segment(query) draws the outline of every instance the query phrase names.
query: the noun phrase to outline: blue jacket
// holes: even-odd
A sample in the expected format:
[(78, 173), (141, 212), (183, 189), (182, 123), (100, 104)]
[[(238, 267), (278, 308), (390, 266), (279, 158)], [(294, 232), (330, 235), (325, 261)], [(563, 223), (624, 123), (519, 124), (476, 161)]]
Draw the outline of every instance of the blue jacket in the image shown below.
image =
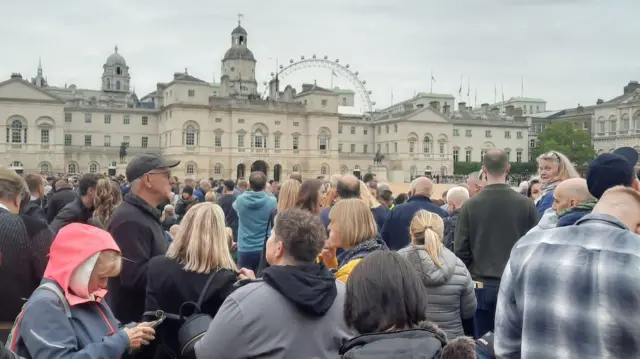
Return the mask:
[(198, 198), (200, 204), (201, 203), (205, 202), (205, 195), (203, 191), (199, 188), (197, 188), (193, 193), (194, 196)]
[(554, 191), (551, 191), (543, 195), (541, 199), (537, 202), (536, 207), (541, 218), (543, 216), (544, 212), (548, 209), (552, 207), (554, 199), (553, 195)]
[(243, 194), (237, 197), (232, 206), (238, 214), (238, 238), (237, 243), (239, 252), (257, 252), (262, 250), (270, 213), (277, 207), (277, 201), (274, 197), (263, 191), (255, 192), (246, 190)]
[(71, 306), (71, 319), (67, 318), (63, 305), (56, 294), (48, 290), (39, 289), (35, 291), (29, 299), (18, 327), (18, 333), (17, 350), (18, 354), (27, 358), (40, 359), (56, 358), (65, 359), (80, 358), (103, 359), (112, 359), (121, 357), (129, 348), (129, 340), (127, 334), (119, 327), (118, 322), (107, 305), (103, 302), (89, 302)]
[(435, 204), (427, 197), (418, 195), (410, 198), (407, 202), (394, 207), (389, 213), (381, 232), (382, 237), (386, 243), (390, 250), (396, 251), (407, 246), (410, 242), (409, 227), (415, 213), (422, 209), (439, 215), (443, 218), (447, 217), (448, 213)]
[(586, 210), (582, 211), (573, 211), (562, 216), (560, 216), (557, 225), (557, 227), (562, 227), (569, 226), (574, 224), (583, 217), (592, 212), (589, 210)]

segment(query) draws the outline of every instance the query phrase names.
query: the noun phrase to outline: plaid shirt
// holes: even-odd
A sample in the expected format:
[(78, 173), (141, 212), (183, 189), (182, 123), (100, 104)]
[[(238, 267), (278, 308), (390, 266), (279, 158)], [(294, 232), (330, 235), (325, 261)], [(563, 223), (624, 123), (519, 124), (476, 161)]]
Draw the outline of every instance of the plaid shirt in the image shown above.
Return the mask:
[(558, 358), (635, 358), (640, 356), (640, 236), (628, 230), (626, 226), (612, 216), (593, 212), (576, 221), (576, 225), (527, 234), (514, 247), (503, 275), (499, 292), (495, 322), (495, 352), (497, 357), (505, 359), (516, 358), (537, 359)]

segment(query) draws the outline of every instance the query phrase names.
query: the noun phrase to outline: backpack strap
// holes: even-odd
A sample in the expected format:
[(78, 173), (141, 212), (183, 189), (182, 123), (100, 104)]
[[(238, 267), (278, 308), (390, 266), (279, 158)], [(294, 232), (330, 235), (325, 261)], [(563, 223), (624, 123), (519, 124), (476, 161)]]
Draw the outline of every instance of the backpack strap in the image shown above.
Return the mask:
[(206, 283), (202, 291), (196, 304), (197, 304), (199, 310), (200, 309), (201, 310), (206, 295), (211, 285), (214, 278), (217, 274), (221, 268), (217, 268), (216, 270), (212, 272), (208, 278)]
[(47, 290), (54, 293), (58, 298), (63, 306), (65, 314), (67, 318), (72, 318), (71, 310), (67, 299), (62, 291), (58, 285), (52, 282), (45, 282), (40, 285), (36, 290), (41, 289)]

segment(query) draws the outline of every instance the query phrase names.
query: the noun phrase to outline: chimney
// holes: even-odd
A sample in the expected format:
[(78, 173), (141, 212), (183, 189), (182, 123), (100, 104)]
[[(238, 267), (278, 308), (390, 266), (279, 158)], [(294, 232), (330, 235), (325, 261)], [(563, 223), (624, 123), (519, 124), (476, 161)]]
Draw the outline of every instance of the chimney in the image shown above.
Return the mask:
[(600, 105), (604, 103), (604, 100), (602, 99), (597, 99), (596, 105)]
[(495, 115), (499, 115), (500, 113), (500, 108), (498, 107), (495, 107), (491, 108), (490, 112)]
[(640, 88), (640, 83), (639, 85), (638, 81), (630, 81), (623, 89), (623, 93), (626, 94), (628, 94), (634, 92), (638, 89)]
[(10, 78), (13, 79), (22, 79), (22, 75), (19, 73), (12, 73)]
[(513, 105), (509, 105), (505, 107), (506, 111), (506, 116), (513, 116), (514, 114), (514, 109), (515, 109)]
[(450, 106), (449, 104), (445, 102), (445, 104), (443, 106), (443, 114), (448, 115), (450, 112)]
[(459, 102), (458, 105), (458, 111), (460, 112), (464, 112), (466, 108), (466, 102)]
[(514, 111), (514, 115), (512, 116), (517, 117), (522, 117), (523, 115), (523, 109), (521, 108), (515, 108)]
[(484, 113), (488, 113), (489, 111), (489, 104), (487, 103), (483, 103), (482, 105), (481, 103), (482, 112)]
[(431, 101), (430, 104), (430, 106), (434, 111), (439, 112), (440, 112), (440, 105), (439, 101)]
[(472, 106), (468, 106), (467, 109), (468, 112), (472, 112), (473, 111), (473, 107)]
[(314, 85), (310, 84), (303, 84), (302, 87), (302, 92), (311, 91), (309, 90), (313, 89)]

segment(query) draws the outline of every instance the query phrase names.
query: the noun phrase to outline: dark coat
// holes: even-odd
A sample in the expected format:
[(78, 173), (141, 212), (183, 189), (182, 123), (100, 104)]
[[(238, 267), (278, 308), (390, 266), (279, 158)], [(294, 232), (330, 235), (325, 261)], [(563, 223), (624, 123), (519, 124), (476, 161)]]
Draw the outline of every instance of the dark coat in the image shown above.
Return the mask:
[(73, 190), (69, 188), (62, 188), (52, 195), (48, 202), (47, 213), (47, 222), (51, 224), (59, 212), (68, 204), (72, 202), (79, 197), (78, 193)]
[(47, 223), (47, 218), (44, 211), (42, 207), (42, 199), (38, 198), (29, 202), (25, 209), (23, 213), (28, 216), (37, 220)]
[(57, 235), (58, 231), (63, 227), (69, 224), (74, 223), (81, 223), (86, 224), (89, 219), (93, 217), (93, 209), (85, 207), (80, 197), (76, 197), (74, 201), (66, 205), (57, 215), (50, 225), (51, 230), (53, 231), (54, 235)]
[(432, 202), (428, 197), (417, 195), (412, 197), (405, 203), (396, 206), (391, 210), (383, 227), (381, 233), (383, 239), (386, 243), (390, 250), (396, 251), (407, 246), (410, 242), (409, 227), (415, 213), (423, 209), (429, 212), (435, 213), (444, 218), (448, 217), (448, 213)]

